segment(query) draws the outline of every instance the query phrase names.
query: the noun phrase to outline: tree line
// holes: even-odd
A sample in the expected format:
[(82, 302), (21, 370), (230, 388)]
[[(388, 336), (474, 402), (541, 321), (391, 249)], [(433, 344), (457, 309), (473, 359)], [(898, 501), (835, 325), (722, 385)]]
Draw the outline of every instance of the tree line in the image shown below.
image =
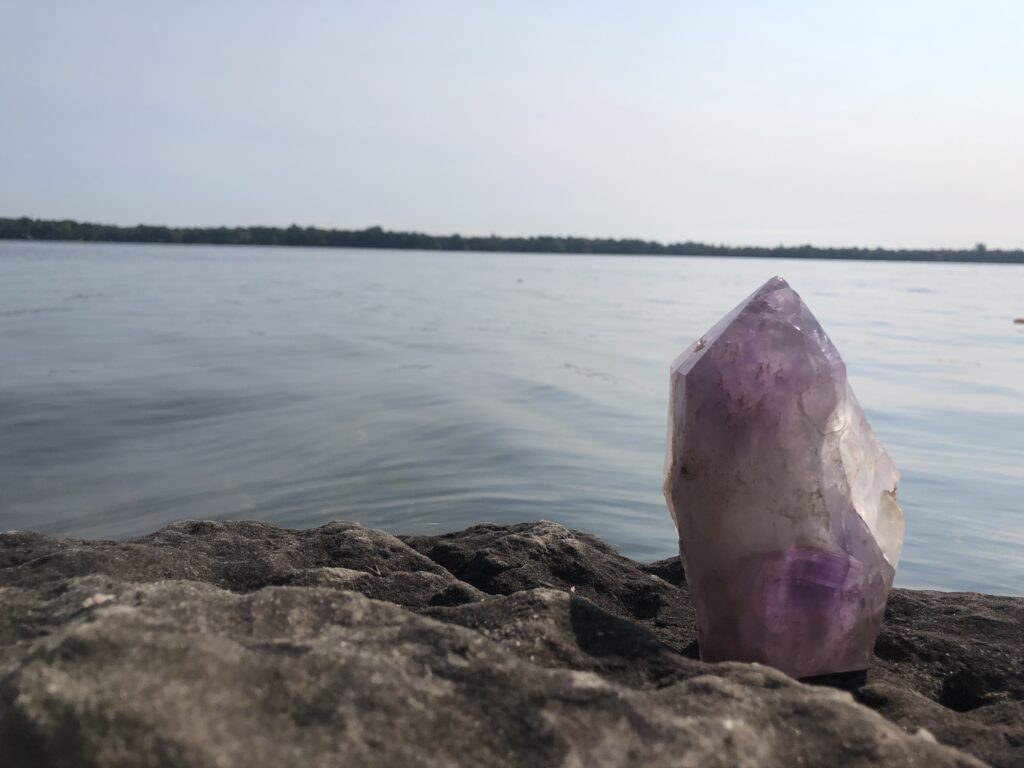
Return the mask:
[(355, 230), (325, 229), (293, 225), (288, 227), (171, 227), (152, 225), (120, 226), (71, 221), (23, 218), (0, 218), (0, 239), (97, 242), (337, 247), (570, 254), (764, 257), (1005, 263), (1024, 263), (1024, 250), (990, 250), (980, 243), (971, 250), (899, 249), (844, 247), (816, 247), (811, 245), (763, 247), (753, 246), (733, 246), (691, 242), (665, 244), (647, 240), (544, 236), (522, 237), (435, 235), (413, 232), (388, 231), (378, 227)]

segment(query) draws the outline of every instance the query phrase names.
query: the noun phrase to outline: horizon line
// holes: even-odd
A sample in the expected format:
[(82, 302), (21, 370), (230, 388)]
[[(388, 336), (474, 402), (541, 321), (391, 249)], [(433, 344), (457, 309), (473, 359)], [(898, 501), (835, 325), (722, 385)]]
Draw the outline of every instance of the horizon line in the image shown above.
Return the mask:
[(413, 231), (387, 230), (378, 225), (357, 229), (328, 228), (293, 224), (286, 226), (258, 225), (176, 226), (152, 224), (119, 225), (84, 222), (73, 219), (39, 219), (24, 216), (16, 218), (0, 217), (0, 240), (23, 240), (226, 245), (381, 248), (407, 250), (484, 251), (613, 255), (690, 256), (729, 256), (874, 260), (950, 261), (981, 263), (1024, 263), (1024, 249), (990, 249), (980, 242), (973, 248), (889, 248), (882, 246), (816, 246), (812, 244), (766, 246), (714, 244), (690, 240), (667, 243), (635, 237), (590, 237), (574, 235), (532, 235), (524, 236), (443, 234), (437, 235)]

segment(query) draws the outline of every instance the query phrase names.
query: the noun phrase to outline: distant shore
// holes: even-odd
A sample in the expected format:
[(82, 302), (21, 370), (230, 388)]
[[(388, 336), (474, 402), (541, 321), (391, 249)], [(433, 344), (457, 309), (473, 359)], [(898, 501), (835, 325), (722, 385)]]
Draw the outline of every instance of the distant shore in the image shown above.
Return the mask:
[(0, 218), (0, 240), (80, 241), (85, 242), (288, 246), (562, 254), (827, 259), (881, 261), (899, 261), (1024, 264), (1024, 250), (989, 250), (981, 243), (969, 250), (937, 249), (898, 249), (847, 247), (818, 247), (810, 245), (765, 247), (719, 245), (687, 241), (667, 244), (646, 240), (545, 236), (521, 237), (441, 235), (383, 230), (379, 227), (356, 230), (322, 229), (311, 227), (170, 227), (154, 225), (119, 226), (63, 220), (21, 218)]

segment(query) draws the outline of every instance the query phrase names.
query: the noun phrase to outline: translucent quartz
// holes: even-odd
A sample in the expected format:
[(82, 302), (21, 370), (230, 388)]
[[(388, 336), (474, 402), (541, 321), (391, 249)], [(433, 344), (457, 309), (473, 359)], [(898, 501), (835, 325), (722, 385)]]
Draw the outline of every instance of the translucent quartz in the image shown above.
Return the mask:
[(899, 474), (870, 427), (847, 382), (845, 365), (825, 332), (797, 294), (782, 278), (774, 277), (737, 307), (674, 361), (670, 375), (669, 425), (664, 488), (668, 506), (679, 532), (682, 561), (698, 617), (701, 658), (710, 661), (734, 660), (765, 663), (797, 677), (867, 669), (903, 543), (904, 522), (896, 497)]

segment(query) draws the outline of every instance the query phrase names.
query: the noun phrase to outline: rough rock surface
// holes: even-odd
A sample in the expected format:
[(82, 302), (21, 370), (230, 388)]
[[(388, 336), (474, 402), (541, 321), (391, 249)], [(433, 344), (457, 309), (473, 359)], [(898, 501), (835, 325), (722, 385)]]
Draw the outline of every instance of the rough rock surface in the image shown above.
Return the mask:
[(481, 525), (453, 535), (401, 538), (346, 522), (295, 532), (262, 523), (183, 523), (129, 542), (78, 541), (25, 533), (0, 534), (0, 765), (25, 766), (421, 765), (426, 766), (782, 766), (805, 765), (1024, 765), (1024, 599), (895, 590), (869, 676), (810, 686), (758, 665), (701, 663), (696, 657), (694, 617), (677, 559), (640, 566), (593, 537), (546, 522), (512, 526)]

